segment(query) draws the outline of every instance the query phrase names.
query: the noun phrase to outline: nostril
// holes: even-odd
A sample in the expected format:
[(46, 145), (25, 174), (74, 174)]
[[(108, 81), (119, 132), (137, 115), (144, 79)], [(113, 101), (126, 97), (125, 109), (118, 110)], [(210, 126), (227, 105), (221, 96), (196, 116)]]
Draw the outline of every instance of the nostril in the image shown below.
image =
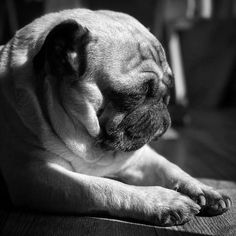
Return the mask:
[(171, 87), (172, 87), (174, 83), (174, 79), (173, 75), (165, 75), (167, 74), (164, 75), (162, 80), (165, 85), (170, 88)]

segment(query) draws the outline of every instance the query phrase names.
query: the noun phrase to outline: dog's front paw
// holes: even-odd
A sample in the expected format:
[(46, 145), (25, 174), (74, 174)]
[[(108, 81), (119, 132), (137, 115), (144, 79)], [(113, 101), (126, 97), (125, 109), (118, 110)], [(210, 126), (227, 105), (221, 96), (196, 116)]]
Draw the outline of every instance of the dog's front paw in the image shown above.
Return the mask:
[(176, 185), (174, 187), (175, 190), (188, 196), (201, 206), (201, 209), (200, 214), (203, 215), (210, 215), (210, 216), (222, 214), (228, 210), (231, 207), (232, 203), (229, 196), (225, 193), (223, 191), (217, 190), (209, 186), (204, 184), (197, 180), (191, 177), (190, 177), (185, 180), (178, 181)]
[(180, 225), (185, 223), (192, 219), (195, 215), (199, 213), (201, 207), (193, 201), (193, 200), (186, 196), (178, 192), (160, 187), (146, 187), (142, 189), (139, 195), (141, 198), (139, 203), (143, 202), (141, 209), (143, 209), (146, 221), (156, 225), (163, 226), (167, 226)]
[(166, 205), (161, 206), (161, 213), (159, 217), (158, 222), (160, 222), (160, 225), (168, 226), (177, 225), (181, 225), (189, 221), (199, 212), (200, 208), (196, 205), (194, 203), (191, 199), (183, 195), (179, 195), (175, 196), (174, 194), (170, 193), (168, 194), (172, 194), (168, 197), (165, 197), (166, 203)]

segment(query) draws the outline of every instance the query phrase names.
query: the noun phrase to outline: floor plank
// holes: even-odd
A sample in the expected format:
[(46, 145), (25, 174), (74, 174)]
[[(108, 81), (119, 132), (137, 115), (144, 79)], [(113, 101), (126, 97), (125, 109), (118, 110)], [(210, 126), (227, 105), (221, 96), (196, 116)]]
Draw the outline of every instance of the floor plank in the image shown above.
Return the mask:
[(176, 140), (160, 140), (152, 145), (157, 151), (182, 168), (190, 174), (196, 177), (203, 178), (210, 178), (214, 179), (236, 181), (236, 110), (228, 110), (220, 112), (191, 111), (191, 124), (182, 129), (178, 129), (179, 138)]

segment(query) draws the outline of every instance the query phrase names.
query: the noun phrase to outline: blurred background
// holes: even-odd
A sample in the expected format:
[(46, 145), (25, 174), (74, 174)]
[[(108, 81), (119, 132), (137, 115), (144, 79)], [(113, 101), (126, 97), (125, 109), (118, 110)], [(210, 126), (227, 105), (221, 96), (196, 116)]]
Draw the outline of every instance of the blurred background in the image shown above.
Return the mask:
[[(6, 43), (13, 35), (15, 31), (36, 18), (46, 13), (53, 12), (69, 8), (83, 7), (93, 9), (108, 9), (127, 13), (135, 17), (155, 34), (166, 50), (168, 59), (175, 75), (175, 84), (171, 92), (172, 96), (170, 108), (172, 117), (174, 130), (166, 135), (162, 141), (153, 144), (154, 148), (192, 174), (198, 177), (209, 177), (236, 180), (236, 96), (236, 0), (230, 0), (119, 0), (115, 1), (107, 0), (0, 0), (0, 44)], [(192, 158), (190, 163), (187, 158)]]

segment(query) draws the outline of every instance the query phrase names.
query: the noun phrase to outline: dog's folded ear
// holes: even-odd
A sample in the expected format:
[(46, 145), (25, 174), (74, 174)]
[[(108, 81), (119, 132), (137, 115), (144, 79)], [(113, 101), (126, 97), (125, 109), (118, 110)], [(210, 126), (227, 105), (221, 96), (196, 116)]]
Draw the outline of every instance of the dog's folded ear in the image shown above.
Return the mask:
[(43, 70), (59, 78), (69, 75), (76, 75), (78, 78), (84, 74), (86, 67), (86, 45), (88, 44), (90, 36), (88, 29), (82, 26), (73, 20), (67, 20), (54, 27), (48, 34), (40, 51), (35, 57), (33, 61), (34, 68), (37, 73)]

